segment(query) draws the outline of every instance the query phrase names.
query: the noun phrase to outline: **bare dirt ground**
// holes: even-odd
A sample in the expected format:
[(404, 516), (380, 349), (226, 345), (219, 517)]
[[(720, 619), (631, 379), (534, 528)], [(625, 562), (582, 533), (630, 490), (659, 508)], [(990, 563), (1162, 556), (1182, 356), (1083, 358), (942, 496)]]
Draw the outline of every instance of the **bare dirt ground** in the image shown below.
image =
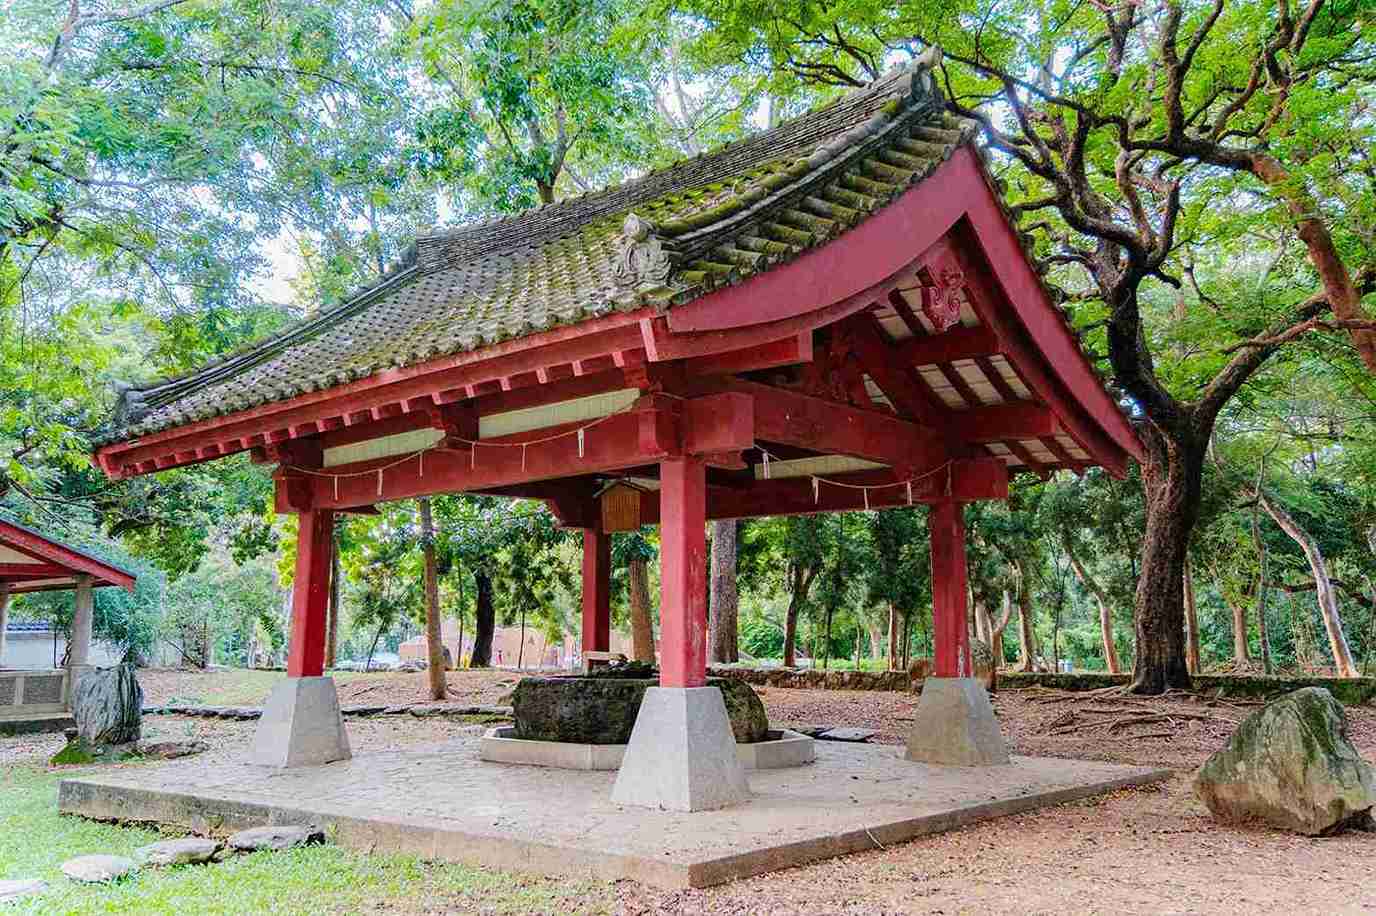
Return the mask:
[[(1152, 700), (1031, 689), (1000, 692), (993, 702), (1015, 753), (1173, 767), (1178, 773), (1167, 783), (998, 820), (946, 834), (705, 890), (664, 892), (621, 881), (616, 889), (619, 906), (628, 914), (864, 913), (1095, 912), (1134, 913), (1355, 913), (1376, 911), (1376, 836), (1354, 833), (1316, 840), (1267, 830), (1216, 825), (1190, 792), (1189, 776), (1254, 706), (1181, 695)], [(875, 741), (900, 744), (910, 725), (917, 698), (904, 693), (759, 689), (774, 724), (827, 724), (876, 728)], [(150, 704), (204, 695), (206, 701), (255, 705), (264, 699), (276, 676), (259, 672), (198, 673), (154, 671), (139, 674)], [(455, 720), (394, 716), (350, 721), (351, 740), (357, 749), (431, 743), (465, 726)], [(341, 675), (340, 700), (345, 704), (426, 702), (424, 674)], [(255, 723), (158, 716), (145, 720), (150, 735), (195, 736), (219, 745), (248, 742)], [(508, 693), (518, 674), (497, 671), (450, 673), (451, 703), (497, 703)], [(54, 753), (62, 744), (61, 737), (0, 739), (0, 764)], [(1352, 737), (1364, 756), (1376, 761), (1376, 708), (1349, 708)]]

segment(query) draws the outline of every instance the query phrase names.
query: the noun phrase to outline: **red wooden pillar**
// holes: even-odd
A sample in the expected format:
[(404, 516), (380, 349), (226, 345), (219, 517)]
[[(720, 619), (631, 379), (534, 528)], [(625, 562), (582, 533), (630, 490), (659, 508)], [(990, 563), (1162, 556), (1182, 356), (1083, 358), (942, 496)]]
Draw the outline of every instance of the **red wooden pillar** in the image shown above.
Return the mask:
[(938, 677), (973, 677), (967, 626), (967, 568), (962, 504), (952, 501), (933, 504), (928, 518), (931, 556), (935, 655), (934, 675)]
[(582, 598), (582, 650), (605, 652), (610, 650), (610, 583), (611, 561), (610, 549), (611, 535), (598, 526), (583, 529)]
[(705, 525), (706, 517), (706, 488), (705, 465), (692, 457), (661, 461), (660, 467), (661, 561), (661, 687), (702, 687), (706, 684), (707, 586)]
[(293, 589), (292, 614), (287, 671), (288, 677), (315, 677), (323, 674), (327, 624), (327, 615), (333, 542), (333, 510), (307, 510), (299, 513), (297, 551)]

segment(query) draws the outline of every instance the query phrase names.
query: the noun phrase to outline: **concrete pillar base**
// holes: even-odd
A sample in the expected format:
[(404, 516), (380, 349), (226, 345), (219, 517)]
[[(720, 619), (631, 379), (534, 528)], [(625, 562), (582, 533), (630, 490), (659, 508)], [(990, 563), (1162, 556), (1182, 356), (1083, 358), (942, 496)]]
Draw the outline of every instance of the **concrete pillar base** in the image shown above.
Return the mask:
[(906, 758), (911, 761), (950, 766), (985, 766), (1006, 764), (1011, 761), (983, 683), (973, 678), (947, 678), (929, 677), (924, 680), (919, 703), (907, 741)]
[(332, 677), (289, 677), (275, 687), (265, 706), (256, 731), (251, 756), (252, 763), (281, 768), (319, 765), (350, 758), (351, 752), (339, 705), (336, 687)]
[(750, 794), (720, 690), (715, 687), (681, 688), (651, 687), (645, 693), (612, 793), (612, 801), (617, 804), (688, 812), (719, 809), (746, 801)]

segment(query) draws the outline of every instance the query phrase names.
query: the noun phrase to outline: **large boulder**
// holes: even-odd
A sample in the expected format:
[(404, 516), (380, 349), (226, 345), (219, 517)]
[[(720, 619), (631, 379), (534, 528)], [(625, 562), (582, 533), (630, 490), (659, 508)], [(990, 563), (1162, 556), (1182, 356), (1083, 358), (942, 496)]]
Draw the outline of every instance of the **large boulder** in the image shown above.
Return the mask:
[(1193, 782), (1196, 793), (1217, 819), (1231, 821), (1258, 820), (1307, 835), (1328, 834), (1347, 827), (1371, 828), (1371, 811), (1376, 802), (1376, 770), (1360, 757), (1348, 737), (1348, 725), (1343, 707), (1322, 687), (1307, 687), (1285, 695), (1245, 718), (1227, 744), (1202, 765)]
[(143, 693), (136, 679), (132, 665), (122, 664), (112, 668), (87, 670), (78, 678), (72, 698), (72, 712), (80, 739), (90, 746), (121, 745), (138, 740), (140, 736)]
[[(518, 683), (512, 695), (514, 738), (604, 745), (628, 743), (645, 691), (658, 683), (653, 677), (617, 677), (601, 674), (593, 677), (526, 677)], [(751, 743), (765, 740), (769, 727), (763, 703), (748, 684), (734, 679), (708, 678), (708, 684), (721, 690), (734, 735), (738, 743)]]

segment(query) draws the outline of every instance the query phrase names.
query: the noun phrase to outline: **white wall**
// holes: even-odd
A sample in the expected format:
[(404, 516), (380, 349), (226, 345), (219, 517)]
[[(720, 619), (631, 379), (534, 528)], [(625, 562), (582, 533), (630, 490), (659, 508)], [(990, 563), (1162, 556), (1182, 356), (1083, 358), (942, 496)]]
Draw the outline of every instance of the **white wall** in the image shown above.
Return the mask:
[[(50, 669), (54, 667), (54, 641), (52, 633), (32, 632), (11, 632), (7, 634), (4, 656), (0, 660), (0, 668), (35, 669)], [(91, 646), (89, 664), (99, 667), (107, 667), (117, 664), (121, 658), (117, 648), (109, 643), (96, 640)], [(56, 657), (59, 665), (66, 651), (65, 638), (57, 636)]]

